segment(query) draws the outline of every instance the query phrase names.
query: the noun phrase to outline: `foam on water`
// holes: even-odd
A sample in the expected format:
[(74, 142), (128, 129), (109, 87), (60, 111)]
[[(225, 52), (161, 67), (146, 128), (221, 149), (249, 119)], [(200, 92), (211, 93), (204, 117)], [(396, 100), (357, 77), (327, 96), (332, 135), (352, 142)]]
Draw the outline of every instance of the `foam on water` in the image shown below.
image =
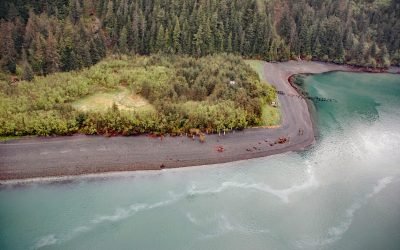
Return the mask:
[(193, 183), (188, 192), (188, 195), (191, 196), (211, 194), (217, 194), (229, 189), (234, 188), (246, 189), (264, 192), (272, 195), (280, 199), (282, 202), (287, 203), (289, 202), (289, 198), (292, 194), (306, 190), (310, 188), (315, 188), (319, 185), (316, 179), (314, 171), (312, 166), (308, 163), (305, 171), (307, 176), (307, 180), (302, 183), (293, 185), (287, 188), (283, 189), (276, 189), (267, 184), (263, 183), (235, 182), (230, 181), (224, 182), (219, 186), (214, 188), (204, 189), (197, 189)]
[(88, 232), (94, 229), (99, 225), (104, 223), (113, 222), (117, 222), (128, 218), (134, 215), (138, 212), (157, 208), (169, 205), (177, 201), (184, 196), (175, 196), (173, 198), (151, 204), (147, 204), (143, 203), (133, 204), (126, 208), (117, 208), (113, 214), (109, 215), (101, 215), (94, 218), (86, 225), (77, 227), (72, 230), (68, 233), (64, 235), (59, 235), (58, 239), (55, 234), (46, 235), (41, 238), (34, 244), (33, 249), (38, 249), (42, 248), (46, 246), (53, 245), (69, 241), (80, 235)]
[(50, 234), (41, 238), (41, 239), (37, 241), (33, 248), (34, 249), (39, 249), (48, 246), (56, 244), (58, 241), (54, 234)]
[[(68, 233), (64, 235), (57, 235), (53, 234), (44, 236), (35, 243), (33, 248), (38, 249), (47, 246), (68, 241), (80, 235), (88, 232), (96, 228), (97, 225), (112, 222), (117, 222), (131, 217), (140, 211), (144, 211), (170, 205), (177, 202), (183, 198), (187, 197), (191, 198), (203, 195), (217, 194), (229, 189), (236, 188), (258, 191), (267, 193), (279, 198), (282, 202), (287, 203), (289, 202), (289, 196), (297, 192), (303, 191), (307, 189), (317, 187), (318, 185), (313, 168), (310, 164), (307, 164), (306, 172), (307, 180), (299, 184), (295, 184), (288, 188), (282, 189), (275, 189), (264, 183), (249, 183), (231, 182), (229, 181), (221, 183), (218, 187), (207, 189), (197, 189), (194, 184), (181, 194), (176, 194), (172, 192), (168, 192), (168, 194), (171, 198), (166, 200), (157, 202), (152, 204), (142, 203), (136, 203), (124, 208), (116, 208), (114, 213), (109, 215), (100, 215), (95, 217), (86, 225), (81, 225), (73, 229)], [(231, 228), (231, 225), (224, 215), (218, 218), (219, 223), (217, 236), (232, 230), (245, 233), (253, 232), (254, 233), (262, 233), (267, 231), (262, 229), (258, 230), (250, 230), (240, 226), (239, 224), (235, 224), (235, 228)], [(199, 222), (189, 213), (186, 217), (194, 224)]]
[(186, 215), (187, 219), (196, 226), (207, 226), (207, 233), (204, 233), (200, 238), (204, 240), (221, 236), (228, 233), (235, 232), (246, 234), (259, 234), (270, 233), (270, 230), (261, 228), (256, 228), (243, 224), (241, 224), (233, 220), (224, 214), (218, 214), (210, 218), (203, 218), (199, 219), (194, 217), (189, 211)]
[(357, 211), (361, 209), (365, 205), (369, 202), (367, 201), (372, 198), (383, 190), (392, 182), (394, 177), (391, 176), (380, 179), (376, 184), (371, 192), (365, 195), (362, 199), (358, 200), (351, 204), (351, 206), (346, 209), (342, 221), (338, 225), (330, 227), (324, 235), (319, 239), (307, 239), (298, 241), (297, 246), (301, 248), (307, 249), (311, 246), (314, 247), (319, 246), (323, 246), (331, 244), (341, 239), (344, 234), (350, 227), (353, 221), (353, 219)]

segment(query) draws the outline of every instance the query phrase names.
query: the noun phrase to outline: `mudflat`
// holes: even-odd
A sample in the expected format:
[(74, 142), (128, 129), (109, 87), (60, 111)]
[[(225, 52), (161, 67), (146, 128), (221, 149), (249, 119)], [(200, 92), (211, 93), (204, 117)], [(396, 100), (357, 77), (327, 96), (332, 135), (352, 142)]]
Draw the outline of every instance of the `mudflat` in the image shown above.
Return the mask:
[[(263, 78), (275, 86), (278, 91), (283, 91), (286, 95), (279, 95), (279, 103), (282, 115), (281, 126), (272, 128), (252, 128), (241, 131), (230, 132), (223, 135), (214, 134), (206, 136), (206, 141), (202, 144), (198, 139), (194, 140), (185, 136), (156, 138), (144, 135), (127, 137), (119, 136), (115, 137), (91, 136), (79, 135), (63, 137), (37, 138), (14, 140), (0, 143), (0, 180), (19, 179), (41, 177), (75, 175), (94, 173), (120, 171), (151, 170), (204, 165), (234, 161), (266, 156), (291, 151), (303, 150), (315, 142), (312, 120), (307, 103), (303, 98), (299, 98), (296, 89), (292, 87), (287, 79), (292, 75), (302, 73), (319, 73), (338, 70), (345, 71), (359, 71), (347, 66), (314, 62), (299, 62), (291, 61), (282, 63), (263, 63)], [(288, 139), (281, 143), (276, 143), (280, 138)]]

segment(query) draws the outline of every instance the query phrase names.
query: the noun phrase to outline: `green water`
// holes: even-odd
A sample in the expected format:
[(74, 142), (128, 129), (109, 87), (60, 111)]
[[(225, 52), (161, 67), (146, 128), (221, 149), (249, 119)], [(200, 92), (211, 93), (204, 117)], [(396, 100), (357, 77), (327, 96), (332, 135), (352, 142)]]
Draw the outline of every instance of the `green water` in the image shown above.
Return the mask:
[(307, 77), (304, 88), (313, 95), (336, 99), (338, 103), (328, 102), (317, 103), (316, 121), (320, 132), (317, 143), (313, 148), (301, 153), (288, 153), (265, 158), (212, 166), (143, 173), (137, 172), (118, 176), (90, 179), (77, 179), (73, 181), (55, 184), (32, 184), (25, 187), (3, 187), (0, 191), (0, 249), (268, 249), (400, 249), (400, 76), (382, 74), (376, 75), (338, 72)]

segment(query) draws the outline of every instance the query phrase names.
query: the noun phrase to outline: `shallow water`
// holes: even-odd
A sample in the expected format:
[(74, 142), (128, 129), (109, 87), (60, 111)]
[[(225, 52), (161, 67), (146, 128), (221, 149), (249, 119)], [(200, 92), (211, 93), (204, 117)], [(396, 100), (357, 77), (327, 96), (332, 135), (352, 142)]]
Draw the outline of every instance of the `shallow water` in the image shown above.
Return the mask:
[(0, 249), (400, 249), (400, 76), (386, 74), (336, 73), (307, 76), (304, 87), (311, 95), (336, 99), (338, 103), (328, 102), (316, 103), (316, 120), (320, 134), (314, 147), (302, 153), (291, 153), (220, 165), (154, 172), (139, 172), (127, 174), (123, 176), (91, 179), (85, 178), (57, 184), (31, 184), (25, 187), (3, 187), (0, 191)]

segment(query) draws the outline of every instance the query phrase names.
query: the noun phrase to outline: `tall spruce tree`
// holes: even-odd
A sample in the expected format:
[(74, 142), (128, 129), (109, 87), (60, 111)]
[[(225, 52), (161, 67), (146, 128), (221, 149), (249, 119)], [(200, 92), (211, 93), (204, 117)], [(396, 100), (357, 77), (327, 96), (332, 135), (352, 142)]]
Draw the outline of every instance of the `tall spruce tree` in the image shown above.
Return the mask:
[(1, 67), (5, 70), (9, 72), (14, 73), (16, 72), (16, 63), (17, 55), (14, 42), (12, 35), (13, 24), (8, 22), (8, 23), (3, 22), (1, 23), (0, 24), (0, 31), (2, 35), (1, 39), (0, 40), (0, 61)]
[(122, 53), (128, 53), (128, 39), (127, 28), (124, 26), (119, 36), (119, 43), (118, 41), (119, 51)]
[(57, 42), (52, 32), (49, 32), (48, 37), (46, 43), (45, 53), (44, 64), (44, 74), (46, 74), (53, 73), (58, 71), (60, 66), (60, 59), (57, 48)]
[(180, 25), (178, 17), (175, 17), (175, 24), (173, 32), (173, 48), (175, 53), (181, 53), (182, 49), (181, 44), (182, 44), (181, 33)]

